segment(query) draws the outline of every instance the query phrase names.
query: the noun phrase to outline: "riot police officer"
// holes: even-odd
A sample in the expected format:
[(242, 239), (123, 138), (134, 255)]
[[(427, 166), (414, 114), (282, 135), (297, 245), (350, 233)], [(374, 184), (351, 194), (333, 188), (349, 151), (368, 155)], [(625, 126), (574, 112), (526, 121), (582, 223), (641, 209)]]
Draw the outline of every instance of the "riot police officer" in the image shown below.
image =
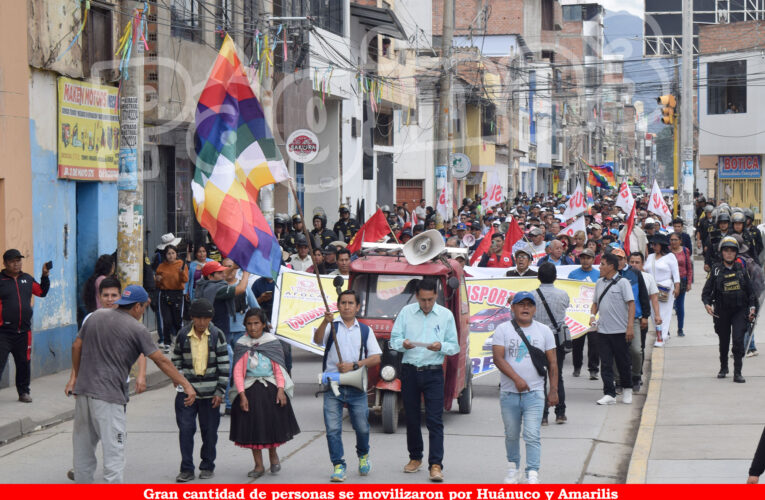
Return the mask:
[(719, 245), (722, 239), (729, 234), (731, 215), (726, 211), (721, 211), (717, 216), (716, 226), (711, 226), (712, 230), (707, 233), (707, 239), (705, 245), (705, 250), (704, 254), (705, 260), (705, 271), (709, 271), (713, 265), (721, 260), (721, 256), (719, 250)]
[(765, 248), (760, 230), (757, 226), (753, 224), (754, 220), (754, 212), (748, 208), (744, 210), (746, 222), (745, 227), (745, 232), (748, 232), (754, 245), (754, 251), (756, 255), (755, 261), (759, 263), (759, 255)]
[(703, 209), (703, 216), (698, 220), (696, 230), (696, 236), (699, 246), (705, 254), (707, 250), (706, 243), (707, 236), (710, 231), (714, 229), (714, 221), (712, 216), (714, 208), (712, 205), (706, 205)]
[(708, 313), (713, 316), (715, 332), (719, 338), (719, 349), (720, 369), (717, 378), (725, 378), (728, 373), (728, 350), (732, 339), (732, 351), (734, 359), (734, 382), (745, 383), (742, 373), (742, 362), (745, 352), (744, 341), (749, 322), (755, 319), (757, 307), (757, 297), (753, 292), (749, 275), (740, 263), (736, 261), (739, 246), (735, 238), (727, 236), (721, 239), (719, 249), (722, 260), (712, 265), (702, 292), (702, 300)]
[(326, 248), (331, 243), (336, 240), (336, 234), (327, 228), (327, 217), (322, 213), (318, 213), (313, 216), (313, 222), (314, 228), (311, 232), (316, 248)]
[(342, 241), (349, 244), (353, 237), (358, 230), (358, 225), (354, 218), (350, 217), (350, 211), (347, 205), (341, 204), (339, 208), (340, 220), (334, 225), (333, 229), (340, 241)]
[(734, 212), (731, 218), (731, 227), (732, 225), (731, 235), (740, 235), (742, 241), (746, 248), (746, 252), (741, 251), (756, 261), (757, 255), (754, 242), (752, 240), (752, 236), (749, 231), (745, 230), (745, 223), (746, 219), (743, 212)]
[(274, 215), (274, 234), (283, 250), (287, 251), (287, 241), (289, 226), (289, 219), (286, 214), (278, 213)]
[(304, 227), (303, 219), (300, 214), (295, 214), (292, 218), (292, 225), (293, 229), (289, 232), (285, 240), (284, 250), (291, 254), (296, 253), (297, 251), (297, 243), (298, 235), (303, 235)]

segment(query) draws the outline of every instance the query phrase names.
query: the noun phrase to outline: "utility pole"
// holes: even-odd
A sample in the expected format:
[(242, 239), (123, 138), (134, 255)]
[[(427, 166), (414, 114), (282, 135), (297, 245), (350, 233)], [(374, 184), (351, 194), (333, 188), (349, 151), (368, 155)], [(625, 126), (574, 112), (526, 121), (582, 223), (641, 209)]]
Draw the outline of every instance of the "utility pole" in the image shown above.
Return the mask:
[(451, 146), (449, 134), (451, 115), (451, 97), (452, 89), (451, 60), (454, 26), (455, 22), (454, 15), (454, 0), (443, 0), (443, 26), (441, 51), (442, 71), (439, 83), (439, 100), (436, 147), (435, 184), (435, 194), (437, 199), (445, 183), (446, 187), (448, 213), (452, 214), (452, 195), (450, 186), (451, 178), (449, 166), (449, 157)]
[[(130, 284), (142, 285), (144, 233), (143, 166), (144, 46), (138, 35), (132, 41), (132, 52), (128, 66), (122, 76), (119, 101), (120, 109), (120, 135), (118, 197), (118, 223), (117, 272), (123, 287)], [(148, 12), (143, 12), (144, 2), (123, 2), (124, 10), (130, 13), (126, 16), (126, 21), (136, 22), (135, 9), (148, 16)]]
[[(673, 171), (675, 194), (673, 197), (673, 214), (676, 218), (679, 214), (679, 206), (682, 189), (680, 185), (681, 179), (680, 171), (679, 126), (679, 121), (684, 119), (682, 112), (677, 112), (672, 125), (673, 137)], [(674, 81), (672, 85), (671, 94), (679, 97), (680, 84), (679, 75), (680, 70), (677, 59), (677, 53), (673, 52)]]
[(681, 170), (682, 174), (680, 180), (681, 184), (678, 193), (680, 193), (681, 213), (688, 227), (692, 227), (693, 215), (694, 166), (693, 143), (693, 7), (693, 0), (683, 0), (682, 27), (682, 82), (680, 106), (682, 120), (680, 124)]

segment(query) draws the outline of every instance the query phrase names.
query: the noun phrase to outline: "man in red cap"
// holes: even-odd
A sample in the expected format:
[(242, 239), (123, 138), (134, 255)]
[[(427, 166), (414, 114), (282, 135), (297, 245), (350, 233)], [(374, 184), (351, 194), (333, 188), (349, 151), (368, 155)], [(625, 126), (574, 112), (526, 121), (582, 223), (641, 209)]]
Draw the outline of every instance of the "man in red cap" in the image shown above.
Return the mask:
[(234, 297), (245, 293), (249, 277), (249, 273), (243, 270), (242, 277), (237, 285), (229, 285), (225, 279), (225, 272), (229, 269), (216, 261), (212, 261), (205, 263), (202, 269), (203, 279), (197, 282), (195, 293), (196, 298), (205, 298), (211, 302), (214, 308), (213, 323), (216, 327), (223, 331), (228, 340), (230, 337), (230, 322), (235, 316), (235, 310)]
[(32, 335), (31, 328), (31, 321), (33, 313), (31, 302), (32, 295), (42, 297), (46, 296), (50, 286), (50, 282), (48, 277), (49, 269), (47, 264), (43, 265), (41, 283), (36, 282), (34, 277), (22, 271), (22, 261), (24, 257), (17, 249), (9, 249), (3, 254), (4, 268), (0, 273), (0, 377), (4, 369), (9, 354), (13, 355), (16, 368), (16, 386), (20, 402), (31, 403), (32, 399), (30, 395)]

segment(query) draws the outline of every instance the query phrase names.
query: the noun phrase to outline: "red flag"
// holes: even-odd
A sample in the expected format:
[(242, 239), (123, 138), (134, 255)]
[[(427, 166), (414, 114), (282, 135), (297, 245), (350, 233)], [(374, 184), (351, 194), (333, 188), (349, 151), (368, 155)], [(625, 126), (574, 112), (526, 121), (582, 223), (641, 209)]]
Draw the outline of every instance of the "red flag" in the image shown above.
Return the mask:
[(485, 254), (489, 249), (491, 245), (491, 239), (494, 233), (494, 229), (493, 224), (489, 231), (483, 238), (480, 244), (477, 248), (470, 260), (469, 264), (472, 266), (475, 262), (477, 260)]
[(523, 232), (514, 217), (512, 217), (509, 225), (507, 233), (505, 236), (504, 244), (502, 252), (502, 257), (508, 257), (512, 258), (512, 249), (515, 244), (516, 243), (523, 238)]
[(626, 254), (628, 258), (631, 252), (630, 244), (630, 240), (634, 226), (635, 217), (636, 211), (636, 205), (633, 203), (632, 207), (626, 226), (625, 238), (623, 243)]
[(361, 248), (362, 242), (376, 242), (390, 233), (390, 228), (384, 214), (380, 208), (372, 217), (370, 217), (367, 221), (358, 231), (350, 243), (347, 248), (353, 253), (358, 252)]

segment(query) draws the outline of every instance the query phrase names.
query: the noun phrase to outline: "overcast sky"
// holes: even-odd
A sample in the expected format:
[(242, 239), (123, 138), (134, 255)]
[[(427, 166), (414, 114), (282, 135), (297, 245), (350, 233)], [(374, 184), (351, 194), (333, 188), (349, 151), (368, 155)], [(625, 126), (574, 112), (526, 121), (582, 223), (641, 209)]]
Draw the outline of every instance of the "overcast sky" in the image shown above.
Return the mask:
[(631, 14), (642, 18), (644, 10), (644, 0), (598, 0), (607, 10), (616, 12), (624, 10)]

